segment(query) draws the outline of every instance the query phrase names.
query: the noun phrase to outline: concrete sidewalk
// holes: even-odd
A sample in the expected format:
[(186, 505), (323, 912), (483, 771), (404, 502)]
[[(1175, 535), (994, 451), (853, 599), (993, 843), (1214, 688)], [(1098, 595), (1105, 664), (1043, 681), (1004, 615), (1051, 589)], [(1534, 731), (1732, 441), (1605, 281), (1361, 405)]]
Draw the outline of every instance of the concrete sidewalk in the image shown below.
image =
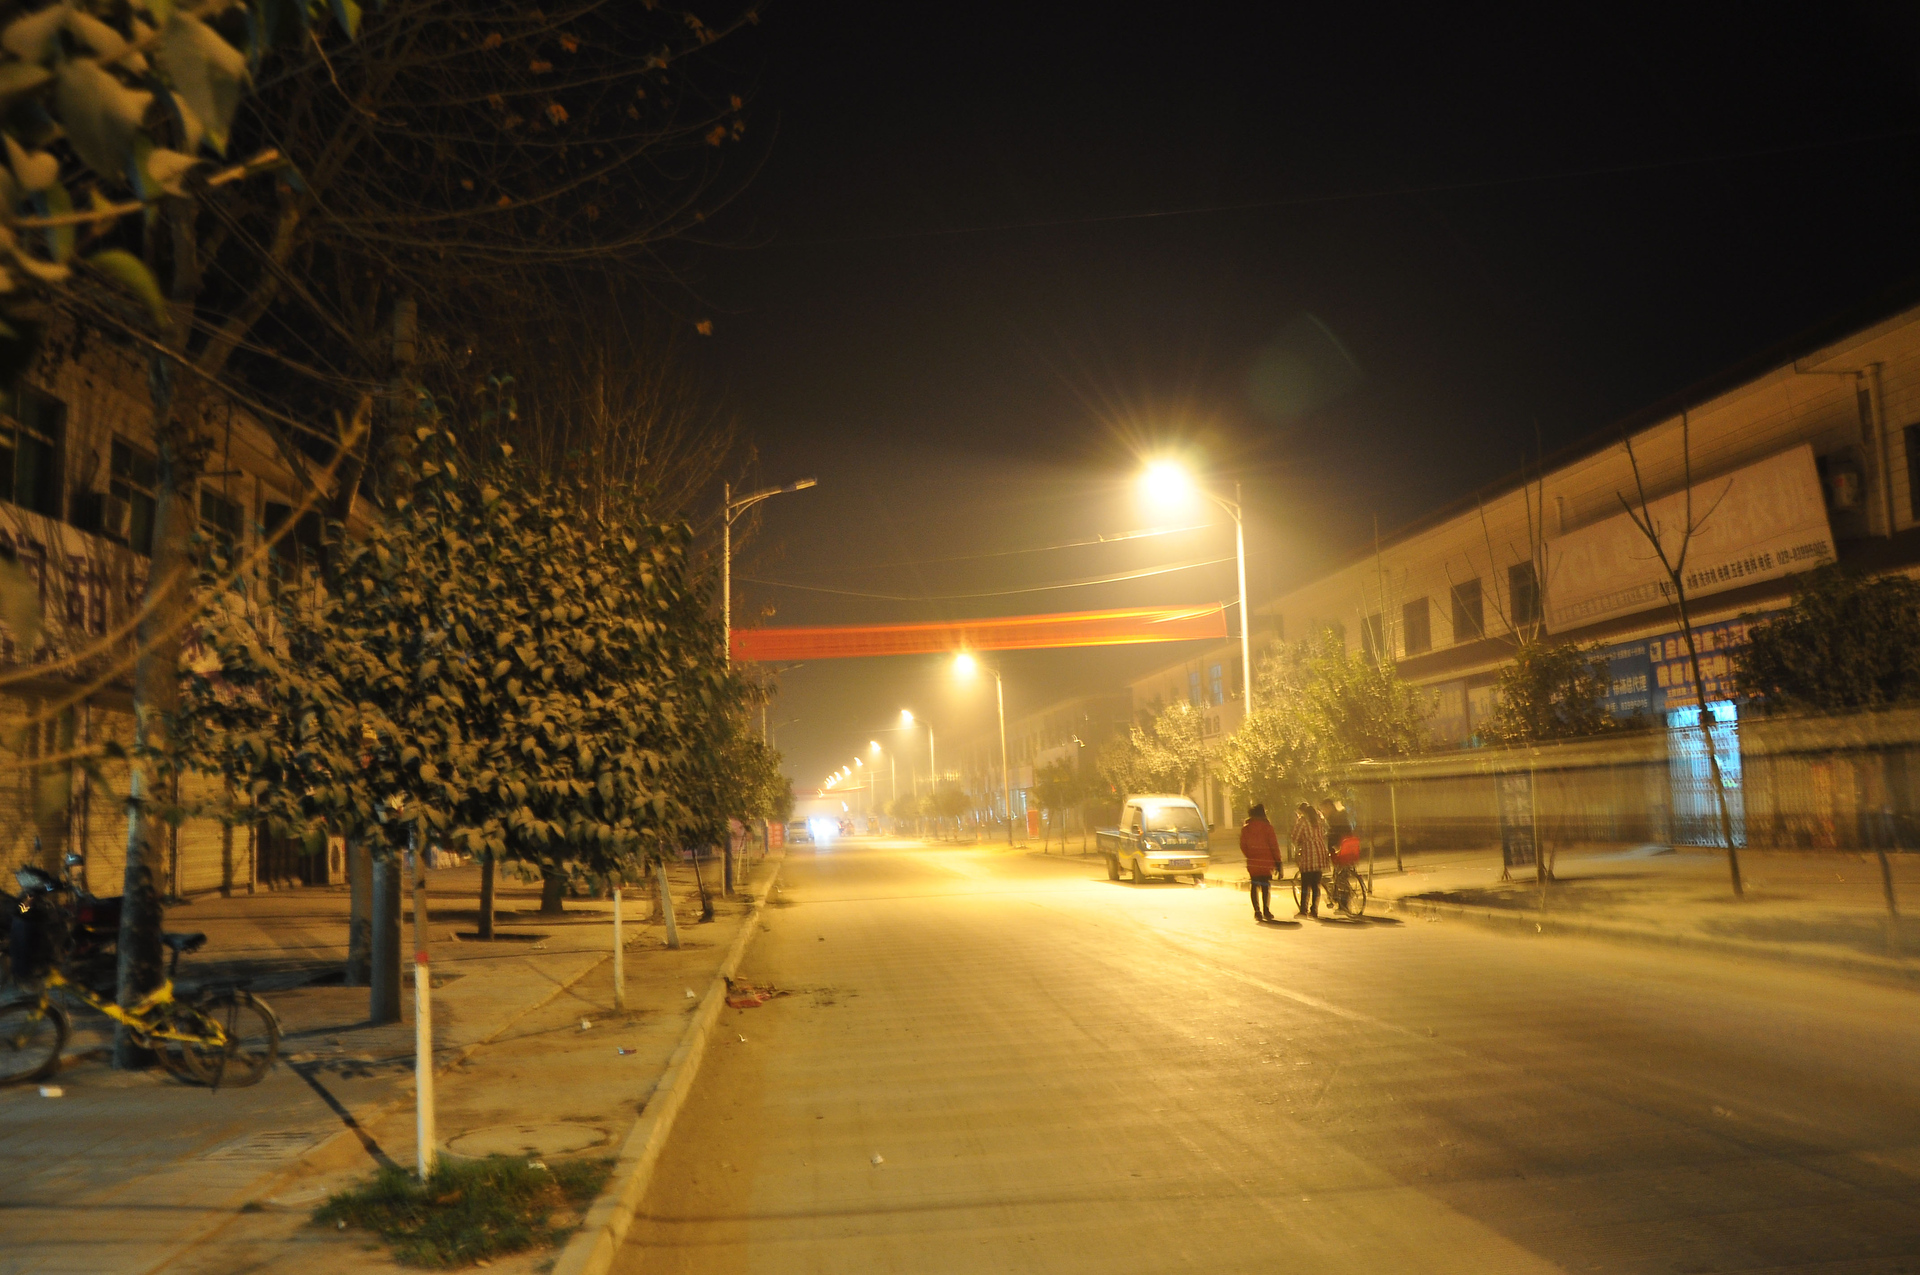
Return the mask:
[[(157, 1073), (113, 1073), (99, 1055), (107, 1036), (91, 1024), (55, 1081), (63, 1096), (47, 1099), (33, 1086), (0, 1090), (0, 1155), (11, 1168), (0, 1188), (4, 1227), (0, 1272), (235, 1271), (265, 1269), (388, 1269), (365, 1235), (318, 1236), (304, 1218), (324, 1192), (387, 1162), (413, 1164), (413, 999), (408, 982), (400, 1025), (367, 1026), (367, 989), (316, 983), (344, 957), (345, 892), (314, 889), (200, 902), (169, 911), (168, 927), (207, 930), (210, 958), (193, 975), (248, 973), (283, 1021), (283, 1063), (255, 1088), (214, 1092), (178, 1084)], [(499, 936), (492, 944), (472, 941), (477, 869), (433, 872), (430, 902), (440, 1143), (492, 1125), (563, 1121), (597, 1132), (572, 1139), (583, 1154), (623, 1132), (678, 1042), (687, 1010), (685, 989), (704, 987), (749, 910), (746, 896), (717, 901), (715, 923), (702, 925), (692, 871), (683, 865), (671, 872), (682, 949), (668, 952), (650, 901), (631, 900), (627, 941), (627, 1013), (613, 1014), (610, 902), (571, 899), (562, 918), (538, 918), (538, 888), (503, 882)], [(753, 890), (774, 871), (768, 863), (755, 871)]]
[[(1553, 862), (1553, 879), (1543, 891), (1529, 867), (1503, 883), (1498, 849), (1431, 852), (1404, 856), (1405, 872), (1395, 872), (1391, 856), (1374, 862), (1371, 910), (1378, 908), (1435, 919), (1467, 920), (1529, 935), (1574, 934), (1627, 942), (1681, 946), (1743, 959), (1775, 960), (1905, 984), (1920, 982), (1920, 917), (1901, 916), (1891, 928), (1877, 856), (1854, 852), (1740, 851), (1745, 898), (1733, 896), (1725, 852), (1716, 848), (1647, 846), (1562, 851)], [(1896, 899), (1920, 910), (1920, 856), (1896, 855), (1890, 857)], [(1209, 873), (1209, 880), (1245, 887), (1244, 867), (1238, 864)]]
[[(1497, 847), (1406, 853), (1398, 870), (1390, 853), (1374, 858), (1369, 913), (1390, 912), (1480, 923), (1527, 935), (1574, 934), (1635, 943), (1677, 945), (1739, 958), (1782, 961), (1907, 985), (1920, 983), (1920, 855), (1891, 855), (1896, 902), (1913, 911), (1890, 926), (1878, 860), (1871, 853), (1740, 851), (1746, 897), (1734, 899), (1724, 851), (1714, 848), (1651, 846), (1582, 848), (1560, 852), (1554, 863), (1554, 879), (1543, 893), (1529, 867), (1505, 883)], [(1214, 855), (1206, 878), (1209, 885), (1247, 889), (1244, 860), (1230, 844)], [(1098, 870), (1100, 856), (1031, 856)], [(1364, 875), (1370, 867), (1364, 855), (1357, 866)]]

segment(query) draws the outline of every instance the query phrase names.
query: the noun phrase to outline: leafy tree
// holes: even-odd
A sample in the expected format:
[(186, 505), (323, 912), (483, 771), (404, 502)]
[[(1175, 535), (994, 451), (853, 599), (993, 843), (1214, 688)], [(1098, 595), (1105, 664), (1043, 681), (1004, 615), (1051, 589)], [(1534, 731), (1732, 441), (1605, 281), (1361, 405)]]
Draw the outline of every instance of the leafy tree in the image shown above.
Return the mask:
[(266, 590), (243, 574), (213, 574), (203, 657), (192, 666), (187, 706), (174, 730), (188, 762), (227, 775), (248, 808), (287, 832), (379, 832), (377, 846), (391, 851), (410, 835), (538, 871), (555, 902), (568, 874), (626, 878), (685, 844), (713, 844), (741, 803), (723, 747), (740, 686), (721, 666), (704, 590), (689, 568), (686, 530), (587, 517), (581, 490), (501, 462), (470, 468), (446, 434), (422, 431), (417, 483), (362, 540), (337, 544), (325, 584)]
[(1370, 660), (1360, 651), (1348, 651), (1342, 642), (1328, 636), (1309, 644), (1305, 653), (1304, 705), (1307, 726), (1318, 741), (1321, 756), (1329, 771), (1357, 759), (1382, 760), (1416, 755), (1427, 748), (1426, 703), (1420, 691), (1399, 678), (1392, 660)]
[[(1036, 804), (1043, 810), (1056, 812), (1062, 815), (1077, 802), (1081, 786), (1077, 769), (1070, 761), (1062, 759), (1043, 766), (1036, 772), (1033, 793)], [(1061, 829), (1064, 849), (1064, 818)]]
[(1749, 628), (1745, 643), (1733, 650), (1734, 682), (1741, 694), (1755, 696), (1766, 712), (1794, 711), (1835, 712), (1877, 708), (1920, 700), (1920, 583), (1903, 576), (1866, 577), (1829, 565), (1809, 574), (1796, 588), (1788, 610)]
[(1167, 707), (1143, 723), (1135, 723), (1124, 738), (1115, 740), (1103, 750), (1097, 763), (1103, 775), (1124, 792), (1186, 793), (1203, 775), (1206, 759), (1201, 729), (1201, 714), (1184, 702)]
[(1611, 688), (1608, 660), (1595, 654), (1597, 647), (1567, 643), (1532, 642), (1519, 645), (1514, 662), (1503, 670), (1498, 684), (1499, 703), (1488, 732), (1495, 742), (1512, 745), (1610, 734), (1622, 729), (1623, 724), (1611, 715), (1604, 701)]
[(1279, 810), (1327, 791), (1330, 784), (1328, 765), (1306, 690), (1308, 679), (1305, 644), (1278, 644), (1262, 658), (1256, 670), (1257, 708), (1222, 746), (1218, 762), (1221, 779), (1249, 805), (1260, 802)]

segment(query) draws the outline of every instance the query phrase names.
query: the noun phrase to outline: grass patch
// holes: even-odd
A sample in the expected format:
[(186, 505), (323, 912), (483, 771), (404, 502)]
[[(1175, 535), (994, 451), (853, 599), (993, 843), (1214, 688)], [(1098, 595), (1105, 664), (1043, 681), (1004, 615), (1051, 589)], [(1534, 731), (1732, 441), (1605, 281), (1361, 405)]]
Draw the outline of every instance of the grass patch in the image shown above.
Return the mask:
[(404, 1170), (388, 1167), (361, 1185), (332, 1196), (312, 1214), (314, 1223), (337, 1227), (342, 1224), (376, 1233), (389, 1245), (396, 1260), (408, 1266), (447, 1269), (563, 1241), (605, 1184), (614, 1161), (607, 1159), (557, 1161), (551, 1168), (527, 1158), (495, 1156), (480, 1160), (440, 1159), (425, 1185)]

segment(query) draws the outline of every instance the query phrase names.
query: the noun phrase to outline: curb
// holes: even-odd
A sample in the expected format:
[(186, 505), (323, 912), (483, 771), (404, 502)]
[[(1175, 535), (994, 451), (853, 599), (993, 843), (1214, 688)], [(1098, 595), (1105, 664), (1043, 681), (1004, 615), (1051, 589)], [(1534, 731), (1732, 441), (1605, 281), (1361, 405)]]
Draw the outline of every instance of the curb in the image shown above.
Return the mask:
[(1385, 901), (1391, 911), (1464, 920), (1492, 929), (1589, 938), (1643, 946), (1674, 947), (1730, 958), (1754, 958), (1855, 977), (1905, 988), (1920, 986), (1920, 966), (1892, 958), (1799, 950), (1773, 945), (1668, 932), (1597, 921), (1572, 920), (1548, 914), (1438, 902), (1405, 896)]
[(606, 1275), (619, 1251), (681, 1109), (691, 1091), (727, 993), (727, 980), (736, 972), (757, 929), (766, 901), (773, 891), (785, 857), (783, 850), (735, 941), (723, 961), (636, 1122), (623, 1141), (611, 1181), (587, 1212), (584, 1222), (550, 1268), (552, 1275)]

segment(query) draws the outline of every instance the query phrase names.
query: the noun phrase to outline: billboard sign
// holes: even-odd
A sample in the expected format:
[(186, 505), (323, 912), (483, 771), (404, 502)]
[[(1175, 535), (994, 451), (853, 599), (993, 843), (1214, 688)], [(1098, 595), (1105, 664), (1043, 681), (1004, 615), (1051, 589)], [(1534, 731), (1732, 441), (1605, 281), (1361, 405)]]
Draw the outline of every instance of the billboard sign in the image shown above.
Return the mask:
[[(1693, 488), (1693, 517), (1703, 520), (1691, 539), (1683, 580), (1689, 596), (1701, 596), (1810, 569), (1835, 560), (1835, 548), (1811, 445), (1802, 445)], [(1671, 585), (1649, 541), (1626, 512), (1546, 542), (1546, 620), (1550, 631), (1564, 632), (1672, 602)], [(1686, 492), (1676, 492), (1650, 503), (1646, 511), (1670, 556), (1678, 553), (1687, 517)]]

